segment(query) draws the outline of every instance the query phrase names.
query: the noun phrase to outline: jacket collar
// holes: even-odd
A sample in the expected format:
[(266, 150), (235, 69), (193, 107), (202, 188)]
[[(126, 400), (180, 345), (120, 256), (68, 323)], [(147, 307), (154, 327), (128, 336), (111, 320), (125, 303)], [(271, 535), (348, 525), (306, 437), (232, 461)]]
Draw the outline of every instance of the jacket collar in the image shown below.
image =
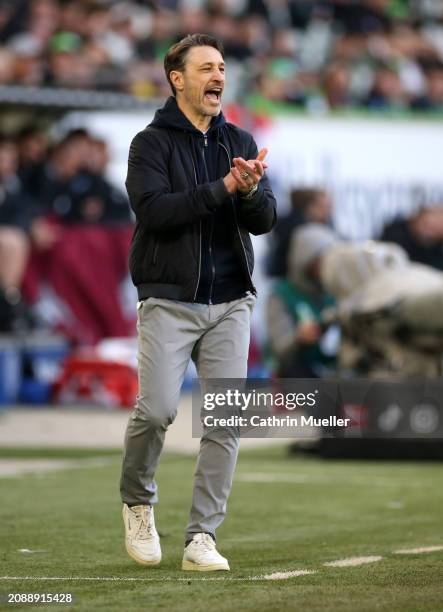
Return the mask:
[[(157, 127), (169, 129), (173, 129), (190, 133), (201, 134), (201, 131), (196, 128), (189, 120), (180, 109), (174, 96), (170, 96), (162, 108), (156, 111), (154, 118), (150, 125)], [(209, 127), (208, 132), (218, 129), (226, 123), (223, 113), (221, 112), (217, 116), (212, 118), (211, 123)]]

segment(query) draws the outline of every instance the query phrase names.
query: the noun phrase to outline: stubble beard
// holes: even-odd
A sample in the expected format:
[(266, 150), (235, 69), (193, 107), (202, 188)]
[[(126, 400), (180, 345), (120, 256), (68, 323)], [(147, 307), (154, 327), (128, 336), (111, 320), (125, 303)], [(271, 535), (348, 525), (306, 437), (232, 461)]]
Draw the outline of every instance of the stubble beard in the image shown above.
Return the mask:
[(217, 116), (220, 112), (221, 111), (221, 107), (220, 102), (217, 107), (215, 107), (212, 109), (205, 106), (204, 102), (202, 102), (197, 106), (195, 107), (202, 116), (209, 117), (213, 117)]

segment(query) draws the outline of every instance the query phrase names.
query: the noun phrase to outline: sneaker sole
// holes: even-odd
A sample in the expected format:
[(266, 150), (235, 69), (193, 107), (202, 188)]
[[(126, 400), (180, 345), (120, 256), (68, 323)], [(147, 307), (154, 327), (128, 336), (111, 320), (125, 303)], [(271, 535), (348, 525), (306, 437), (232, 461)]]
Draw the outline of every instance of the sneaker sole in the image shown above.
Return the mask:
[(222, 564), (204, 565), (199, 565), (190, 561), (184, 560), (182, 562), (182, 570), (187, 571), (200, 571), (204, 572), (213, 571), (230, 571), (229, 565)]
[(140, 557), (129, 548), (127, 544), (126, 545), (126, 550), (129, 556), (135, 561), (139, 564), (146, 566), (156, 566), (160, 564), (161, 560), (161, 555), (159, 558), (151, 560), (145, 560)]

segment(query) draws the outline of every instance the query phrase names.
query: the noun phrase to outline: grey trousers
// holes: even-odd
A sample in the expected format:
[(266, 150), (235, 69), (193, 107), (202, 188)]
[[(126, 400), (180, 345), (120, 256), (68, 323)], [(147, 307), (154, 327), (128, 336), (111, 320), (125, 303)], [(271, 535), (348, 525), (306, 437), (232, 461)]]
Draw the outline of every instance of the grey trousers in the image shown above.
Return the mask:
[[(250, 333), (250, 318), (256, 298), (249, 293), (246, 297), (231, 302), (215, 305), (196, 304), (157, 298), (149, 298), (138, 304), (139, 370), (139, 393), (136, 406), (130, 417), (126, 431), (120, 488), (122, 501), (129, 504), (155, 504), (157, 500), (157, 486), (154, 477), (164, 442), (166, 430), (176, 416), (181, 387), (190, 359), (195, 362), (200, 381), (209, 378), (246, 378)], [(205, 532), (213, 534), (224, 518), (238, 452), (239, 438), (228, 434), (212, 436), (204, 432), (200, 442), (200, 447), (194, 479), (193, 499), (185, 538), (190, 539), (194, 533)]]

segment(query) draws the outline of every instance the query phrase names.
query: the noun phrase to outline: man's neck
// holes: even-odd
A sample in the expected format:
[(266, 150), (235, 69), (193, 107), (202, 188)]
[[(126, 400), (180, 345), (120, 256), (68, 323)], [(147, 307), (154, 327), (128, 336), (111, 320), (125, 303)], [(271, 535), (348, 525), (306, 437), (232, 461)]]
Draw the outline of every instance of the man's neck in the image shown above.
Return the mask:
[(190, 122), (200, 131), (204, 133), (208, 130), (212, 119), (212, 117), (207, 115), (203, 115), (196, 113), (187, 105), (183, 101), (176, 98), (178, 107)]

